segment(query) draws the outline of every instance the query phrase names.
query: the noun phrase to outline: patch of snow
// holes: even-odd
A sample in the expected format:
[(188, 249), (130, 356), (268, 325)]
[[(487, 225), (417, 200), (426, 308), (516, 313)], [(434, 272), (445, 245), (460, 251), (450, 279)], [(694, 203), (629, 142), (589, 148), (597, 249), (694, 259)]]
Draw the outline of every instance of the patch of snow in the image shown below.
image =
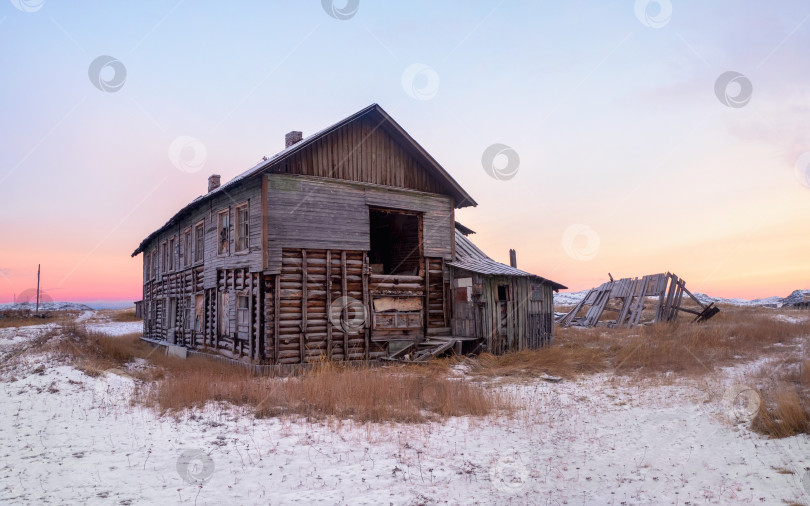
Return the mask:
[(118, 336), (135, 333), (141, 333), (143, 330), (143, 322), (139, 321), (133, 322), (121, 322), (95, 323), (87, 324), (86, 327), (89, 330), (98, 332), (113, 336)]
[[(676, 385), (652, 386), (603, 374), (560, 383), (533, 381), (489, 385), (512, 396), (521, 409), (511, 417), (457, 418), (417, 425), (397, 424), (314, 423), (290, 418), (256, 419), (247, 411), (215, 404), (177, 416), (160, 416), (150, 409), (130, 405), (131, 380), (119, 370), (92, 379), (71, 367), (52, 365), (12, 382), (0, 382), (0, 450), (3, 481), (0, 502), (33, 503), (233, 503), (470, 504), (575, 504), (776, 504), (809, 500), (801, 484), (810, 442), (806, 435), (779, 440), (764, 438), (731, 421), (721, 401), (724, 385), (698, 386), (684, 381)], [(797, 474), (780, 474), (775, 469), (788, 469)]]

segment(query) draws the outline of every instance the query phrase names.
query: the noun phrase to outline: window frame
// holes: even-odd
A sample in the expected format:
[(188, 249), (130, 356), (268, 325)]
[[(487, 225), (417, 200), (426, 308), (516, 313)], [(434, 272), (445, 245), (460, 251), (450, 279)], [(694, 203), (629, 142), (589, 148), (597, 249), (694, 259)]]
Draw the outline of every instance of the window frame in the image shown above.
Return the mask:
[[(229, 256), (231, 251), (230, 216), (230, 206), (217, 212), (217, 256)], [(226, 220), (224, 226), (222, 218), (224, 216)], [(223, 239), (223, 227), (225, 233), (224, 242)], [(222, 245), (225, 244), (224, 252)]]
[[(234, 206), (234, 252), (238, 254), (249, 252), (250, 248), (250, 214), (249, 201), (245, 201)], [(240, 215), (243, 211), (245, 215), (243, 224)], [(244, 240), (244, 247), (240, 247), (241, 240)], [(245, 231), (241, 230), (244, 225)], [(244, 232), (244, 237), (242, 236)]]
[[(248, 293), (237, 293), (236, 300), (236, 323), (237, 327), (241, 325), (250, 325), (250, 301)], [(241, 308), (241, 303), (244, 298), (246, 306)], [(243, 314), (245, 315), (243, 322)]]
[(167, 241), (163, 240), (160, 244), (160, 254), (159, 271), (158, 275), (161, 275), (167, 272), (168, 260), (168, 250)]
[(194, 247), (193, 260), (194, 264), (199, 264), (204, 262), (205, 258), (205, 220), (203, 219), (194, 224), (193, 230), (194, 235), (193, 240)]
[(192, 265), (192, 255), (191, 251), (192, 241), (192, 229), (190, 226), (183, 230), (182, 237), (182, 255), (178, 255), (182, 260), (182, 268), (187, 268)]
[(167, 240), (168, 256), (168, 265), (167, 272), (175, 272), (177, 265), (176, 259), (177, 260), (176, 250), (177, 248), (177, 236), (172, 236)]

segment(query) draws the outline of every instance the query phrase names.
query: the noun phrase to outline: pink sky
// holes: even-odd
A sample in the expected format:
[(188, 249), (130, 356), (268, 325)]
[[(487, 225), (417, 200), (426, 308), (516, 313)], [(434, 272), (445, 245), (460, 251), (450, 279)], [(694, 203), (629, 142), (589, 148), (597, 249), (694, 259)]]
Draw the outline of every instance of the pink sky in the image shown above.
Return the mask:
[[(205, 189), (208, 174), (219, 173), (227, 180), (282, 148), (284, 133), (297, 128), (308, 135), (374, 102), (380, 103), (480, 204), (457, 212), (457, 219), (478, 233), (471, 238), (494, 259), (508, 262), (508, 248), (518, 249), (518, 266), (581, 291), (607, 279), (670, 271), (686, 279), (689, 289), (723, 297), (767, 297), (810, 286), (810, 101), (809, 80), (810, 5), (802, 1), (635, 2), (650, 4), (649, 17), (639, 16), (633, 4), (471, 2), (462, 8), (433, 2), (386, 3), (362, 2), (355, 16), (342, 21), (329, 16), (319, 2), (269, 3), (247, 9), (185, 2), (174, 8), (156, 0), (128, 4), (77, 6), (48, 1), (28, 13), (7, 2), (0, 10), (0, 41), (9, 49), (0, 58), (5, 77), (0, 84), (4, 149), (0, 154), (0, 303), (36, 285), (36, 264), (43, 264), (42, 288), (57, 300), (135, 300), (141, 297), (141, 259), (129, 256), (143, 238)], [(493, 143), (505, 143), (520, 155), (520, 167), (513, 179), (495, 180), (482, 167), (482, 153)], [(203, 166), (191, 173), (178, 170), (169, 159), (170, 144), (181, 135), (197, 138), (207, 149)], [(726, 71), (740, 72), (754, 91), (743, 107), (728, 107), (714, 88)], [(126, 70), (125, 78), (109, 66), (91, 83), (92, 62), (104, 54), (116, 58)], [(665, 19), (655, 7), (663, 2), (672, 6)], [(116, 77), (124, 78), (121, 88), (103, 90)], [(741, 92), (737, 81), (725, 89), (732, 97)]]

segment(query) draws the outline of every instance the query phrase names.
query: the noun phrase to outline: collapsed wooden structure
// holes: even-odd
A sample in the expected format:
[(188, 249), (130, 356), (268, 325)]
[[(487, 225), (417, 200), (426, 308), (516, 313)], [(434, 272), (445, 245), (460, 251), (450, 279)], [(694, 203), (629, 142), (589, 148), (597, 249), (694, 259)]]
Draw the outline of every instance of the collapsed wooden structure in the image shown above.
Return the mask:
[[(612, 279), (589, 291), (586, 295), (571, 311), (559, 318), (558, 324), (563, 327), (573, 326), (590, 327), (599, 326), (616, 327), (674, 321), (681, 312), (695, 314), (694, 321), (699, 322), (708, 320), (720, 311), (714, 304), (704, 305), (686, 288), (685, 281), (674, 274), (667, 272), (635, 278)], [(688, 295), (697, 305), (698, 310), (682, 306), (684, 295)]]
[(552, 294), (565, 286), (490, 260), (463, 235), (473, 232), (455, 221), (455, 209), (477, 205), (470, 195), (409, 135), (376, 103), (305, 139), (296, 130), (286, 135), (285, 149), (221, 186), (218, 175), (209, 177), (209, 192), (188, 204), (138, 246), (133, 255), (143, 254), (143, 291), (144, 337), (258, 364), (303, 364), (326, 360), (366, 360), (406, 356), (421, 360), (452, 350), (462, 354), (479, 350), (497, 352), (542, 346), (552, 339)]

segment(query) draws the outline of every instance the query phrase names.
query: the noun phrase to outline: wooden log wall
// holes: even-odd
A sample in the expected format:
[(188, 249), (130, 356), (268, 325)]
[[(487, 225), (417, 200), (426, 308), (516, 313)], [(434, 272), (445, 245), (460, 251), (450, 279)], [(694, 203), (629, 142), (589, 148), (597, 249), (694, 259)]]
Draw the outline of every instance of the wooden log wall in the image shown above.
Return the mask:
[[(285, 249), (282, 253), (282, 265), (281, 274), (274, 277), (273, 313), (278, 315), (272, 326), (266, 325), (268, 333), (272, 327), (274, 348), (270, 355), (280, 364), (310, 363), (325, 360), (361, 360), (377, 358), (385, 353), (384, 347), (370, 343), (368, 326), (364, 324), (339, 326), (341, 316), (345, 321), (362, 320), (362, 313), (340, 308), (340, 301), (350, 298), (365, 306), (367, 315), (369, 298), (365, 272), (369, 271), (365, 251), (347, 251), (312, 249)], [(335, 324), (330, 319), (330, 307), (338, 313), (333, 313)], [(349, 309), (360, 309), (357, 305)]]

